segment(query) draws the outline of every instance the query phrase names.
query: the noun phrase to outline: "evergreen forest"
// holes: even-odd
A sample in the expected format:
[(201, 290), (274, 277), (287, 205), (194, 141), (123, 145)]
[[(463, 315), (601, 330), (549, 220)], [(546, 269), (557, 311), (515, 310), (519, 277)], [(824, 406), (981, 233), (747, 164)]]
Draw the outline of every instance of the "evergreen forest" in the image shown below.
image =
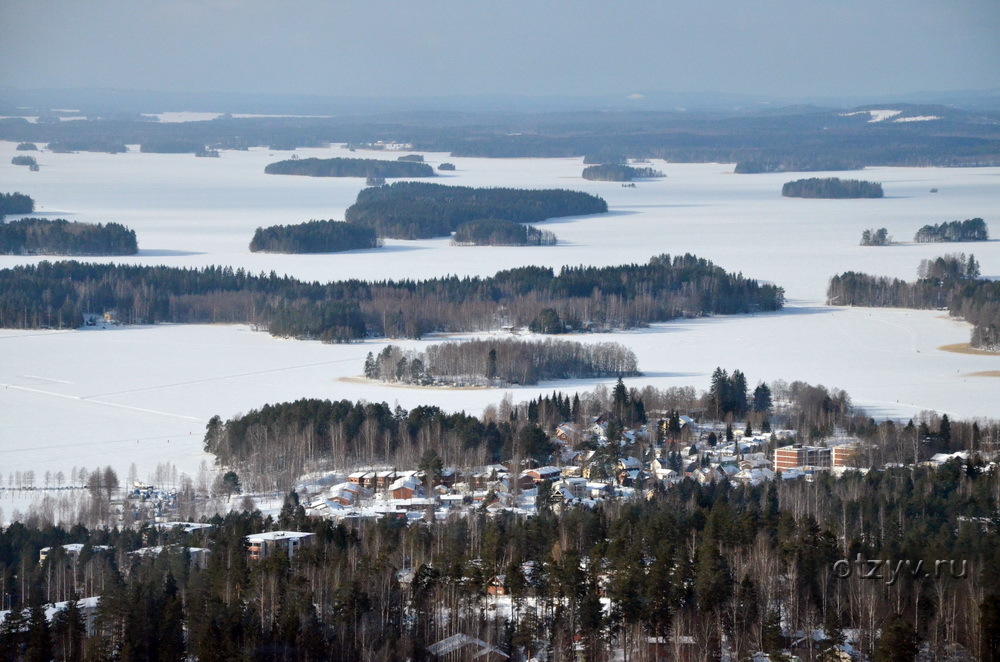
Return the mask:
[(553, 245), (558, 243), (554, 233), (540, 229), (534, 226), (498, 219), (483, 219), (463, 223), (456, 228), (451, 241), (455, 245), (504, 246), (528, 246)]
[(606, 213), (609, 209), (603, 199), (586, 193), (566, 190), (537, 190), (502, 188), (478, 188), (444, 185), (421, 182), (397, 182), (387, 186), (367, 188), (359, 192), (356, 202), (345, 211), (345, 219), (350, 222), (374, 229), (380, 237), (403, 239), (421, 239), (449, 235), (464, 223), (485, 219), (496, 219), (524, 223), (537, 223), (551, 218)]
[(789, 197), (814, 198), (832, 198), (836, 199), (853, 198), (882, 198), (884, 193), (880, 183), (857, 180), (844, 180), (837, 178), (809, 178), (786, 182), (782, 188), (782, 196)]
[(265, 168), (265, 174), (298, 175), (316, 177), (363, 177), (367, 178), (378, 177), (384, 178), (397, 177), (435, 177), (434, 169), (428, 164), (406, 160), (392, 161), (376, 159), (336, 158), (321, 159), (317, 158), (298, 159), (294, 158), (269, 164)]
[(326, 253), (380, 247), (381, 242), (370, 229), (332, 220), (314, 220), (300, 224), (271, 226), (266, 228), (257, 228), (248, 248), (253, 252), (296, 253)]

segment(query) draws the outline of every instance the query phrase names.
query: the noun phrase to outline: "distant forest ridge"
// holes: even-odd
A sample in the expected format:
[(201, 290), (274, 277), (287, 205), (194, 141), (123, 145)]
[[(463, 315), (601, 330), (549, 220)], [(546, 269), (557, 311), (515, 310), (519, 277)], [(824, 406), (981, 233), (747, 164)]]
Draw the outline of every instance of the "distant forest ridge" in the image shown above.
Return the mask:
[(827, 304), (833, 305), (927, 309), (947, 308), (952, 316), (963, 319), (973, 325), (970, 342), (973, 347), (1000, 351), (1000, 281), (980, 279), (980, 267), (974, 256), (958, 253), (923, 261), (918, 272), (918, 280), (910, 283), (900, 279), (855, 272), (846, 272), (831, 278), (827, 292)]
[(62, 219), (24, 218), (8, 222), (0, 221), (0, 254), (33, 255), (99, 256), (108, 255), (135, 255), (138, 251), (135, 231), (117, 223), (94, 223), (72, 222)]
[[(18, 119), (0, 120), (0, 139), (18, 142), (49, 143), (49, 150), (123, 152), (127, 145), (188, 141), (215, 149), (323, 147), (332, 143), (366, 144), (380, 141), (409, 144), (413, 150), (479, 157), (574, 157), (611, 154), (624, 158), (662, 159), (672, 162), (746, 163), (747, 171), (777, 163), (782, 171), (850, 168), (868, 166), (1000, 166), (1000, 140), (995, 131), (1000, 111), (968, 112), (940, 106), (895, 105), (902, 113), (891, 121), (869, 122), (869, 114), (853, 115), (813, 108), (790, 109), (752, 115), (737, 113), (730, 115), (660, 112), (615, 113), (531, 114), (532, 131), (510, 133), (510, 114), (425, 114), (396, 117), (391, 123), (378, 119), (337, 118), (223, 117), (209, 121), (163, 124), (138, 117), (39, 123)], [(896, 121), (906, 117), (938, 117), (932, 121)]]
[(857, 180), (844, 180), (837, 178), (808, 178), (785, 183), (782, 188), (782, 196), (788, 197), (845, 199), (846, 198), (882, 198), (884, 193), (880, 183)]
[(355, 177), (378, 178), (421, 177), (436, 177), (433, 167), (425, 163), (408, 160), (392, 161), (377, 159), (339, 158), (320, 159), (316, 158), (297, 159), (293, 158), (268, 164), (265, 168), (265, 174), (296, 175), (319, 177)]
[[(625, 329), (682, 317), (779, 310), (785, 302), (782, 288), (729, 273), (705, 259), (689, 255), (678, 256), (660, 255), (646, 263), (606, 267), (565, 267), (557, 274), (549, 267), (532, 266), (502, 271), (490, 277), (450, 277), (419, 281), (341, 281), (325, 284), (304, 282), (272, 273), (256, 275), (226, 267), (187, 269), (159, 266), (92, 264), (69, 261), (20, 266), (0, 271), (0, 328), (79, 328), (84, 313), (112, 311), (122, 323), (249, 323), (278, 336), (348, 341), (369, 337), (420, 337), (428, 333), (490, 330), (506, 326), (534, 326), (545, 332)], [(560, 320), (554, 324), (538, 320)]]
[(300, 253), (326, 253), (380, 247), (381, 243), (372, 230), (343, 222), (331, 220), (313, 220), (300, 224), (271, 226), (264, 228), (257, 228), (249, 246), (251, 252)]
[(551, 218), (606, 213), (609, 207), (602, 198), (583, 192), (555, 189), (476, 188), (461, 186), (451, 186), (422, 182), (397, 182), (390, 185), (366, 188), (359, 192), (356, 202), (345, 211), (345, 218), (348, 222), (371, 228), (381, 237), (404, 239), (421, 239), (449, 235), (466, 222), (494, 219), (525, 223), (537, 223)]

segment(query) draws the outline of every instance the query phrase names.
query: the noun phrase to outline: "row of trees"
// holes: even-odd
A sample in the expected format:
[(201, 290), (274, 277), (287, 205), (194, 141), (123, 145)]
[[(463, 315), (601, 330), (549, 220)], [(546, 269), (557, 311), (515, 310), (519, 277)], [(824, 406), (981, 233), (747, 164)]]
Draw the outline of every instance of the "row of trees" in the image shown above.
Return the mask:
[(123, 225), (116, 223), (96, 223), (70, 222), (64, 219), (23, 218), (19, 220), (7, 222), (0, 221), (0, 254), (31, 255), (135, 255), (138, 251), (135, 232)]
[(782, 196), (789, 197), (814, 198), (833, 198), (837, 199), (850, 198), (882, 198), (884, 193), (880, 183), (857, 180), (844, 180), (837, 178), (808, 178), (785, 183), (782, 188)]
[(772, 160), (760, 158), (753, 158), (741, 160), (737, 163), (734, 170), (735, 174), (750, 174), (784, 172), (836, 171), (864, 169), (863, 162), (855, 160), (810, 156), (798, 156)]
[(831, 278), (827, 291), (828, 305), (841, 305), (930, 309), (947, 308), (952, 316), (959, 317), (973, 325), (970, 344), (975, 347), (993, 349), (1000, 348), (1000, 282), (978, 278), (980, 272), (979, 265), (973, 256), (960, 253), (947, 255), (933, 260), (922, 260), (918, 280), (913, 282), (855, 272), (846, 272)]
[(275, 274), (251, 274), (242, 269), (215, 267), (184, 269), (170, 267), (79, 263), (72, 261), (19, 266), (0, 271), (0, 328), (76, 328), (84, 313), (114, 310), (122, 323), (251, 323), (280, 336), (318, 338), (329, 341), (346, 341), (370, 336), (419, 337), (430, 332), (493, 330), (505, 325), (526, 326), (548, 309), (561, 323), (555, 330), (621, 329), (687, 316), (778, 310), (783, 304), (783, 289), (729, 273), (701, 257), (660, 255), (646, 263), (606, 267), (564, 267), (557, 276), (549, 267), (525, 267), (500, 272), (489, 278), (452, 277), (413, 281), (307, 283)]
[(363, 368), (367, 377), (384, 381), (423, 384), (488, 384), (492, 385), (533, 384), (545, 380), (639, 375), (636, 357), (631, 350), (617, 343), (586, 343), (549, 339), (534, 341), (514, 339), (485, 340), (475, 339), (431, 345), (425, 352), (405, 352), (397, 346), (389, 345), (376, 355), (370, 352)]
[(456, 228), (452, 238), (452, 243), (456, 245), (515, 246), (525, 246), (556, 245), (557, 239), (553, 232), (542, 230), (533, 226), (506, 220), (494, 219), (484, 219), (463, 223)]
[(372, 228), (382, 237), (405, 239), (418, 239), (449, 235), (464, 223), (484, 219), (497, 219), (523, 223), (534, 223), (557, 217), (595, 214), (608, 212), (607, 204), (602, 198), (581, 192), (553, 189), (533, 190), (505, 188), (476, 188), (435, 184), (423, 182), (397, 182), (387, 186), (366, 188), (359, 192), (356, 202), (345, 211), (345, 219), (349, 222)]
[(650, 167), (637, 167), (616, 163), (606, 163), (585, 167), (582, 173), (582, 178), (591, 181), (605, 181), (628, 182), (638, 178), (661, 178), (665, 176), (663, 172)]
[(322, 253), (381, 247), (382, 243), (372, 230), (347, 223), (331, 220), (313, 220), (305, 223), (293, 225), (279, 225), (256, 229), (249, 247), (252, 252), (303, 253)]
[(324, 159), (314, 158), (298, 159), (294, 158), (269, 164), (265, 168), (265, 174), (296, 175), (319, 177), (432, 177), (436, 174), (430, 165), (406, 160), (392, 161), (377, 159), (335, 158)]
[(0, 193), (0, 217), (10, 214), (29, 214), (34, 212), (35, 208), (35, 202), (30, 196), (17, 192), (12, 193)]
[(919, 243), (942, 242), (989, 241), (988, 227), (983, 219), (979, 217), (960, 221), (943, 222), (939, 224), (925, 225), (916, 233), (914, 241)]

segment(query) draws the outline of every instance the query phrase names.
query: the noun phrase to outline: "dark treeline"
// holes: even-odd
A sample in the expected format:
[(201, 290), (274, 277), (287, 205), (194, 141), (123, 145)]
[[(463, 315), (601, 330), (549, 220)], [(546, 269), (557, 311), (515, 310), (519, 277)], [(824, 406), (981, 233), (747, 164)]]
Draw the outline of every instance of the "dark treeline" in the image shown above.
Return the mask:
[(12, 158), (11, 163), (12, 165), (27, 166), (37, 166), (37, 162), (34, 156), (24, 155), (17, 155)]
[(587, 215), (608, 212), (607, 204), (602, 198), (581, 192), (554, 189), (540, 190), (501, 188), (476, 188), (416, 182), (399, 182), (386, 186), (368, 188), (359, 192), (356, 202), (345, 211), (345, 219), (350, 222), (373, 228), (379, 236), (402, 239), (419, 239), (450, 235), (463, 223), (483, 219), (499, 219), (523, 223), (534, 223), (557, 217)]
[(789, 197), (814, 198), (832, 198), (836, 199), (853, 198), (882, 198), (884, 193), (880, 183), (857, 180), (844, 180), (837, 178), (809, 178), (786, 182), (782, 188), (782, 196)]
[(405, 352), (397, 346), (389, 345), (376, 355), (370, 352), (364, 368), (366, 377), (385, 381), (427, 385), (434, 384), (523, 385), (545, 380), (639, 375), (636, 357), (632, 351), (617, 343), (586, 343), (549, 339), (535, 341), (507, 338), (495, 340), (470, 340), (432, 345), (424, 352)]
[(987, 241), (989, 237), (988, 228), (983, 219), (978, 217), (961, 221), (943, 222), (939, 224), (925, 225), (916, 233), (914, 241), (922, 243), (941, 242)]
[[(253, 511), (213, 518), (211, 531), (191, 534), (155, 529), (39, 528), (16, 522), (0, 531), (0, 570), (11, 609), (0, 631), (0, 656), (5, 660), (245, 660), (271, 662), (431, 660), (427, 646), (457, 633), (478, 637), (519, 661), (543, 655), (554, 662), (613, 659), (612, 649), (636, 662), (664, 659), (748, 659), (755, 653), (827, 660), (847, 635), (863, 660), (915, 660), (920, 647), (933, 659), (997, 660), (1000, 649), (1000, 541), (993, 531), (1000, 478), (997, 470), (952, 462), (939, 469), (920, 467), (850, 474), (839, 479), (820, 472), (814, 481), (777, 481), (753, 488), (685, 481), (670, 491), (652, 490), (646, 499), (562, 510), (544, 503), (534, 518), (476, 513), (423, 525), (391, 520), (338, 524), (308, 518), (292, 493), (275, 519)], [(260, 562), (248, 562), (245, 535), (275, 528), (313, 533), (312, 540), (291, 559), (278, 554)], [(88, 638), (80, 605), (74, 603), (49, 625), (41, 605), (75, 596), (100, 595), (93, 636)], [(39, 564), (39, 549), (68, 543), (86, 545), (76, 562), (57, 552)], [(510, 613), (491, 609), (487, 590), (501, 585), (516, 607)], [(207, 547), (213, 551), (204, 570), (188, 562), (188, 547)], [(160, 555), (129, 555), (144, 544), (168, 546)], [(655, 653), (649, 646), (650, 636), (662, 642)], [(885, 559), (881, 567), (856, 560)]]
[(637, 178), (659, 178), (665, 176), (663, 172), (650, 167), (635, 167), (623, 164), (610, 163), (585, 167), (582, 173), (582, 179), (597, 181), (606, 181), (629, 182)]
[(34, 143), (26, 142), (22, 142), (17, 145), (16, 150), (19, 151), (38, 151), (38, 147)]
[(49, 142), (47, 147), (51, 152), (58, 153), (87, 152), (104, 152), (114, 154), (127, 152), (128, 148), (126, 144), (110, 138), (93, 138), (93, 139), (73, 137)]
[(381, 242), (372, 230), (354, 225), (332, 220), (314, 220), (300, 224), (271, 226), (266, 228), (257, 228), (249, 247), (252, 252), (301, 253), (325, 253), (377, 247), (381, 246)]
[(555, 245), (557, 240), (553, 232), (542, 230), (536, 227), (506, 220), (496, 219), (483, 219), (463, 223), (456, 228), (452, 238), (452, 243), (456, 245), (505, 246), (526, 246)]
[(269, 164), (265, 168), (265, 174), (297, 175), (320, 177), (434, 177), (435, 173), (430, 165), (421, 162), (403, 161), (392, 161), (376, 159), (334, 158), (325, 159), (313, 158), (285, 160)]
[(205, 144), (197, 141), (181, 139), (165, 139), (163, 140), (149, 141), (145, 142), (140, 145), (140, 152), (145, 153), (174, 154), (192, 153), (193, 154), (205, 150)]
[(736, 165), (734, 170), (735, 174), (748, 174), (790, 172), (835, 171), (858, 170), (864, 167), (860, 161), (852, 161), (829, 159), (818, 157), (807, 157), (805, 158), (790, 158), (781, 160), (748, 159), (739, 161)]
[(430, 332), (491, 330), (505, 325), (528, 326), (546, 311), (546, 318), (559, 318), (555, 331), (621, 329), (688, 316), (780, 310), (784, 300), (782, 288), (728, 273), (701, 257), (660, 255), (647, 263), (607, 267), (564, 267), (557, 275), (548, 267), (522, 267), (487, 277), (451, 277), (412, 281), (307, 283), (274, 274), (253, 275), (241, 269), (210, 267), (200, 269), (63, 262), (19, 266), (0, 271), (0, 328), (76, 328), (84, 312), (115, 311), (122, 323), (248, 323), (265, 328), (276, 335), (343, 341), (371, 336), (418, 337)]
[(0, 217), (9, 214), (13, 215), (22, 214), (29, 214), (35, 212), (35, 202), (30, 196), (17, 192), (12, 193), (0, 193)]
[(408, 161), (422, 163), (425, 161), (423, 155), (417, 154), (409, 154), (407, 155), (403, 155), (397, 158), (398, 161)]
[(975, 258), (959, 253), (923, 261), (918, 272), (918, 280), (910, 283), (896, 278), (875, 276), (856, 272), (848, 272), (832, 277), (827, 292), (827, 303), (833, 305), (938, 309), (947, 308), (952, 316), (959, 317), (973, 325), (970, 343), (973, 347), (1000, 349), (1000, 281), (979, 279), (979, 266)]
[(64, 219), (25, 218), (8, 222), (0, 221), (0, 254), (31, 255), (135, 255), (138, 251), (135, 231), (117, 223), (96, 223), (70, 222)]

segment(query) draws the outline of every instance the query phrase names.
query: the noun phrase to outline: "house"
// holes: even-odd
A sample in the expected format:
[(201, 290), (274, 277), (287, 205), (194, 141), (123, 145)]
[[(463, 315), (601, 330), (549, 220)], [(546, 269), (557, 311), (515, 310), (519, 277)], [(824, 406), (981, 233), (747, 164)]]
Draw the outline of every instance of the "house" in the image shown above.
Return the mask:
[(329, 489), (327, 499), (332, 502), (341, 506), (355, 506), (364, 495), (365, 490), (357, 483), (346, 482), (334, 486)]
[(507, 590), (505, 587), (505, 575), (499, 574), (501, 575), (496, 575), (491, 578), (487, 585), (487, 594), (493, 596), (502, 596), (507, 595)]
[(249, 558), (254, 561), (262, 560), (277, 552), (285, 553), (289, 559), (293, 558), (296, 552), (302, 548), (314, 534), (301, 532), (287, 531), (272, 531), (247, 536)]
[(418, 495), (421, 490), (421, 482), (414, 476), (408, 476), (399, 478), (389, 486), (388, 491), (391, 498), (395, 500), (404, 499), (412, 499)]
[(561, 468), (550, 466), (546, 466), (533, 469), (530, 469), (522, 473), (522, 476), (529, 476), (535, 484), (539, 483), (543, 481), (553, 480), (559, 477), (561, 473)]
[(822, 468), (830, 469), (832, 461), (831, 449), (823, 447), (807, 446), (797, 443), (792, 445), (778, 448), (774, 451), (774, 470), (783, 470), (803, 467)]
[(567, 443), (575, 443), (579, 438), (581, 432), (579, 427), (573, 423), (563, 423), (556, 427), (554, 436), (560, 441)]

